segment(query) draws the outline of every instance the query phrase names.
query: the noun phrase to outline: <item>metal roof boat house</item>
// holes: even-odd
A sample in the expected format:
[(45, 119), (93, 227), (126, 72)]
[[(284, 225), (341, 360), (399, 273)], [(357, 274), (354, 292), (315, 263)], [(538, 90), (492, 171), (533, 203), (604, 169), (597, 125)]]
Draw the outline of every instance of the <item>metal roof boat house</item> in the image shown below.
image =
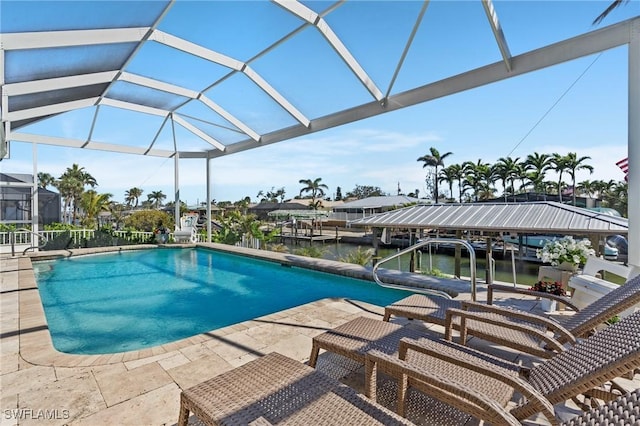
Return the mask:
[[(548, 201), (527, 203), (475, 203), (453, 204), (418, 205), (349, 221), (350, 226), (370, 228), (374, 229), (374, 246), (378, 247), (376, 236), (390, 235), (388, 231), (395, 229), (409, 229), (415, 240), (420, 232), (429, 231), (436, 234), (440, 232), (456, 232), (458, 238), (465, 232), (488, 238), (506, 234), (519, 235), (552, 234), (582, 236), (591, 239), (594, 249), (603, 251), (605, 237), (612, 235), (628, 235), (628, 219), (609, 215), (555, 202)], [(488, 240), (486, 254), (488, 259), (492, 257), (491, 244)], [(460, 269), (457, 261), (455, 274), (459, 276)], [(486, 280), (491, 281), (491, 275), (488, 271)], [(521, 246), (518, 252), (523, 253)]]

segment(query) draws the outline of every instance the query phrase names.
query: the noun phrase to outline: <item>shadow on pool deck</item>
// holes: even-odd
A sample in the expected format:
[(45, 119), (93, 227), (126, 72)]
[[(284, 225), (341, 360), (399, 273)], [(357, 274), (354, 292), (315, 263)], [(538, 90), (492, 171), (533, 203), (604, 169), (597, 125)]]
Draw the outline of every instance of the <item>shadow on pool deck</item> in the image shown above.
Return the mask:
[[(242, 364), (261, 355), (275, 351), (305, 363), (310, 355), (312, 337), (359, 316), (382, 318), (383, 308), (359, 301), (339, 299), (324, 299), (164, 345), (137, 351), (103, 355), (72, 355), (59, 353), (52, 346), (29, 258), (5, 258), (0, 258), (0, 293), (2, 312), (0, 349), (2, 425), (9, 424), (21, 424), (56, 425), (70, 424), (103, 425), (172, 425), (177, 422), (180, 391)], [(354, 383), (358, 382), (358, 367), (324, 353), (317, 368)], [(518, 355), (507, 349), (484, 344), (485, 348), (515, 360)], [(441, 333), (441, 328), (414, 321), (410, 326)], [(536, 302), (522, 298), (515, 301), (522, 308), (533, 309)], [(468, 292), (457, 298), (469, 298)], [(629, 385), (638, 387), (635, 381)]]

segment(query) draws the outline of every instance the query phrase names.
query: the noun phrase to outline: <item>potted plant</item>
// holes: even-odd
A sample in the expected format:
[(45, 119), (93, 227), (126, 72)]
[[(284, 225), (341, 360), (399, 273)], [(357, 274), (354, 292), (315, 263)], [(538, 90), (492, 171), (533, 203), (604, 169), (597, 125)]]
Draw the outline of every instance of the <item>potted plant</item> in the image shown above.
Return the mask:
[(563, 238), (547, 242), (542, 249), (536, 250), (536, 256), (544, 262), (565, 270), (576, 271), (579, 265), (586, 262), (588, 256), (594, 256), (596, 251), (591, 248), (591, 242), (587, 239), (583, 239), (579, 241), (570, 236), (565, 236)]
[(566, 292), (561, 283), (556, 281), (537, 281), (530, 289), (530, 290), (538, 292), (548, 293), (553, 295), (566, 296)]
[[(551, 294), (559, 296), (566, 296), (566, 290), (563, 288), (561, 283), (556, 281), (538, 281), (529, 289), (536, 292)], [(543, 311), (548, 312), (556, 311), (557, 300), (548, 299), (544, 297), (540, 297), (540, 305)]]

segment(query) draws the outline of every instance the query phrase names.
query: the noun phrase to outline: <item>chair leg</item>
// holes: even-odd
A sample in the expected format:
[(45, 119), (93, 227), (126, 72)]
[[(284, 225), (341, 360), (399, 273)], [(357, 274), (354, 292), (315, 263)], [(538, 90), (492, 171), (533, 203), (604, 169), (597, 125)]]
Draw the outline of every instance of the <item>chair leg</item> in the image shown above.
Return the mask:
[(389, 322), (391, 314), (389, 313), (385, 310), (384, 316), (383, 317), (383, 321), (385, 322)]
[(312, 348), (310, 357), (309, 362), (309, 366), (315, 368), (317, 361), (317, 360), (319, 353), (319, 349), (318, 345), (314, 342), (312, 344)]
[(179, 413), (178, 426), (187, 426), (188, 422), (189, 413), (190, 411), (182, 401), (181, 400), (181, 404)]

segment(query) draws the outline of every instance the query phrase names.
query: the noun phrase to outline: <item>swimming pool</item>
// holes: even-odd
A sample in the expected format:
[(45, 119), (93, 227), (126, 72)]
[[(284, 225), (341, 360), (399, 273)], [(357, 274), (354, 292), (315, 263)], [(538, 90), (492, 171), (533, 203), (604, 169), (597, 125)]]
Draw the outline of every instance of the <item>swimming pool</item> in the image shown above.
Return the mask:
[(102, 354), (135, 350), (163, 344), (324, 298), (349, 298), (383, 306), (406, 296), (405, 292), (380, 287), (372, 282), (344, 277), (206, 249), (154, 249), (67, 258), (53, 261), (34, 262), (34, 270), (54, 347), (61, 352), (79, 354)]

